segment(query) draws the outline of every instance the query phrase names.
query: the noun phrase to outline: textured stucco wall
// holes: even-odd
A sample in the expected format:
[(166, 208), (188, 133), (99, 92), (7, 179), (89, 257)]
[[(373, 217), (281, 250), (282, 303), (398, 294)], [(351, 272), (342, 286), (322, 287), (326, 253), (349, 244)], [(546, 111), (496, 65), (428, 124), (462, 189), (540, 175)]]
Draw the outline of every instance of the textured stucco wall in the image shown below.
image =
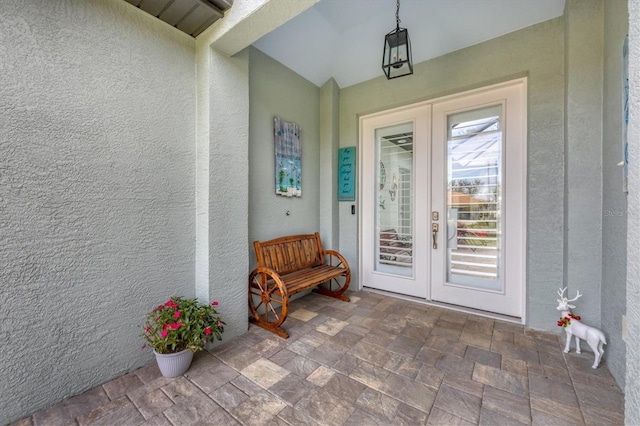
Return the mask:
[(565, 161), (565, 261), (565, 285), (572, 298), (578, 290), (584, 295), (574, 305), (586, 324), (600, 328), (601, 319), (602, 246), (600, 242), (602, 233), (602, 102), (603, 80), (603, 0), (567, 0), (565, 7), (565, 68), (566, 90)]
[[(320, 232), (324, 248), (339, 250), (339, 216), (337, 196), (338, 174), (339, 126), (339, 102), (340, 90), (335, 80), (331, 77), (320, 89), (320, 156), (319, 160), (320, 174), (320, 197), (319, 202), (320, 224)], [(355, 201), (349, 203), (355, 204)]]
[[(564, 27), (561, 17), (416, 65), (414, 75), (388, 81), (383, 77), (342, 89), (340, 96), (340, 139), (343, 146), (350, 145), (358, 140), (358, 114), (367, 113), (517, 77), (528, 75), (528, 223), (527, 322), (532, 328), (555, 329), (555, 293), (563, 278), (563, 255), (564, 143), (564, 79), (563, 75)], [(357, 219), (351, 215), (348, 203), (340, 203), (340, 249), (354, 266), (357, 260)]]
[(0, 338), (2, 342), (0, 377), (0, 425), (128, 372), (152, 359), (151, 350), (141, 350), (140, 328), (145, 312), (173, 294), (194, 295), (194, 227), (195, 99), (194, 40), (122, 1), (102, 0), (5, 0), (0, 3), (0, 225)]
[(626, 291), (627, 313), (627, 349), (625, 403), (625, 422), (629, 425), (635, 425), (640, 424), (640, 261), (640, 227), (638, 223), (638, 217), (640, 213), (640, 84), (640, 18), (640, 1), (629, 1), (628, 5), (629, 15), (629, 38), (630, 42), (629, 63), (630, 95), (630, 119), (628, 132), (629, 150), (629, 179), (627, 253), (627, 287)]
[[(207, 262), (206, 273), (197, 268), (198, 280), (196, 284), (196, 293), (200, 299), (220, 301), (220, 311), (227, 323), (224, 339), (228, 339), (246, 332), (248, 324), (246, 277), (248, 273), (247, 244), (248, 214), (248, 173), (249, 86), (248, 51), (243, 51), (231, 58), (213, 49), (209, 49), (209, 70), (205, 77), (209, 79), (208, 92), (208, 114), (206, 118), (209, 131), (205, 139), (198, 138), (198, 197), (206, 194), (206, 200), (198, 198), (198, 230), (197, 239), (204, 237), (204, 243), (198, 242), (198, 250), (205, 248), (206, 253), (197, 252)], [(205, 210), (205, 223), (201, 219), (201, 207)]]
[[(250, 94), (249, 157), (249, 225), (249, 249), (251, 270), (255, 265), (255, 256), (252, 243), (255, 240), (264, 240), (286, 235), (301, 233), (312, 233), (319, 230), (320, 223), (318, 206), (320, 181), (319, 158), (319, 119), (320, 89), (316, 86), (255, 48), (250, 48), (249, 85)], [(275, 115), (284, 120), (297, 123), (301, 127), (302, 149), (302, 197), (283, 197), (275, 194), (275, 178), (274, 119)]]
[(607, 337), (608, 344), (606, 348), (606, 363), (620, 387), (624, 390), (625, 376), (626, 345), (622, 338), (622, 315), (626, 313), (626, 271), (627, 253), (626, 249), (627, 229), (627, 196), (622, 191), (622, 170), (617, 164), (623, 159), (622, 146), (622, 48), (623, 42), (628, 30), (627, 0), (604, 1), (604, 42), (603, 133), (602, 169), (603, 173), (602, 238), (602, 329)]

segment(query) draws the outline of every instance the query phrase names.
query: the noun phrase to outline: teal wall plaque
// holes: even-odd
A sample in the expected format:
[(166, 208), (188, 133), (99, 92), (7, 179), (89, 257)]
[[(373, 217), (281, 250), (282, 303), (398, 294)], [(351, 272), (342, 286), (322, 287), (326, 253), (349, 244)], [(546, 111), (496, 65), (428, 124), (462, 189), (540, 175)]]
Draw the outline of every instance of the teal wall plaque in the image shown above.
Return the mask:
[(339, 175), (338, 180), (338, 201), (355, 201), (355, 177), (356, 169), (355, 146), (339, 149), (338, 166), (338, 171)]

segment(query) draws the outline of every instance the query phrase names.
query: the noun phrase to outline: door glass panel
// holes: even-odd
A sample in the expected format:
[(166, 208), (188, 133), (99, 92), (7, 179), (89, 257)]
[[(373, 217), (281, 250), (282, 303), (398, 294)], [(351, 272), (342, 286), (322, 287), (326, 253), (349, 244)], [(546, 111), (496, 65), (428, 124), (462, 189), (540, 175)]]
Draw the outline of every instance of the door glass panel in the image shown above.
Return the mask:
[(414, 229), (413, 224), (414, 192), (413, 155), (413, 122), (377, 129), (375, 133), (376, 147), (376, 162), (378, 166), (376, 172), (375, 199), (378, 200), (376, 212), (376, 231), (375, 270), (396, 275), (413, 276), (414, 270), (413, 253)]
[(503, 175), (502, 165), (503, 157), (502, 105), (490, 107), (449, 115), (447, 119), (448, 138), (447, 143), (447, 174), (448, 178), (447, 199), (448, 239), (447, 282), (464, 286), (502, 291), (502, 267), (501, 262), (502, 240), (502, 224), (501, 219), (503, 207), (502, 193)]

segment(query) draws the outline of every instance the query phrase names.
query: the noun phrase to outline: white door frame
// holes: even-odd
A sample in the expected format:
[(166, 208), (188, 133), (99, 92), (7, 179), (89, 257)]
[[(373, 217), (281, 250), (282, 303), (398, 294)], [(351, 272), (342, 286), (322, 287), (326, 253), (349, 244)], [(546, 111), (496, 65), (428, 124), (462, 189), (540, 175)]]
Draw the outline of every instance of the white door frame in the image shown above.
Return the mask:
[[(363, 117), (374, 115), (381, 115), (427, 105), (432, 105), (453, 100), (471, 95), (515, 85), (519, 85), (524, 94), (522, 104), (519, 106), (525, 118), (521, 136), (522, 140), (521, 145), (520, 161), (510, 167), (519, 167), (520, 181), (517, 186), (511, 185), (510, 191), (519, 193), (522, 208), (521, 213), (516, 219), (521, 225), (519, 236), (522, 242), (522, 253), (518, 268), (522, 280), (520, 300), (521, 306), (521, 313), (520, 317), (522, 324), (526, 323), (527, 266), (527, 166), (528, 162), (527, 153), (527, 135), (528, 131), (527, 120), (527, 77), (500, 83), (447, 96), (391, 109), (383, 112), (359, 117), (359, 125), (358, 158), (360, 166), (358, 170), (358, 189), (359, 193), (358, 202), (359, 211), (358, 218), (358, 269), (360, 279), (358, 285), (359, 290), (363, 288), (364, 266), (363, 258), (364, 248), (364, 241), (363, 228), (365, 207), (363, 201), (362, 192), (364, 188), (365, 177), (371, 179), (370, 175), (366, 176), (363, 164), (365, 163), (364, 158), (362, 124)], [(416, 299), (431, 302), (431, 285), (427, 285), (424, 299), (420, 297)], [(446, 244), (443, 236), (447, 232), (439, 232), (439, 245)], [(445, 228), (440, 221), (441, 229), (446, 229), (446, 219), (444, 222)], [(431, 263), (431, 255), (426, 262)], [(432, 152), (428, 152), (431, 158)], [(431, 116), (429, 120), (431, 125)]]

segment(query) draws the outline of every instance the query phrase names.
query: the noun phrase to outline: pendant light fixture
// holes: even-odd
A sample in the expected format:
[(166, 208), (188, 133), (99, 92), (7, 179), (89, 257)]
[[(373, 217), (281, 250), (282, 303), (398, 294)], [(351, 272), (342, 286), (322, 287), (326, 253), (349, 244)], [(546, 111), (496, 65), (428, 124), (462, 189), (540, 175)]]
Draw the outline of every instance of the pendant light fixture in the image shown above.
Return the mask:
[(413, 74), (413, 66), (411, 56), (411, 51), (409, 35), (407, 29), (400, 27), (399, 11), (400, 5), (399, 0), (397, 0), (396, 19), (396, 28), (385, 36), (385, 42), (383, 54), (382, 68), (387, 78), (390, 79)]

